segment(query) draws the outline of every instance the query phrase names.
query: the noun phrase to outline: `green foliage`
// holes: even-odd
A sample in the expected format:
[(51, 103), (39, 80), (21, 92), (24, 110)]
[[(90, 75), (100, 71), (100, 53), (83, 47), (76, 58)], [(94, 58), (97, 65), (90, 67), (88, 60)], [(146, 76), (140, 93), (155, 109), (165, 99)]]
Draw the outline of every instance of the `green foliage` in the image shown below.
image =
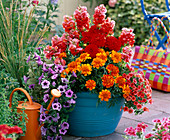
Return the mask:
[[(4, 88), (1, 88), (0, 95), (0, 111), (1, 109), (0, 114), (0, 124), (7, 124), (9, 126), (16, 126), (16, 125), (22, 128), (22, 129), (25, 134), (26, 128), (26, 120), (27, 116), (24, 112), (24, 110), (23, 110), (19, 113), (18, 113), (16, 108), (18, 103), (18, 99), (19, 95), (16, 93), (14, 98), (13, 99), (12, 105), (11, 109), (9, 106), (9, 102), (7, 96), (8, 93), (7, 92)], [(20, 119), (21, 118), (23, 119)]]
[(54, 12), (58, 12), (58, 4), (55, 4), (51, 3), (51, 0), (49, 0), (45, 3), (41, 2), (40, 3), (35, 9), (34, 16), (34, 21), (36, 25), (39, 21), (39, 24), (37, 28), (37, 30), (41, 30), (45, 27), (47, 27), (45, 26), (49, 27), (49, 32), (46, 32), (47, 35), (51, 33), (52, 26), (55, 26), (55, 22), (53, 18), (55, 18), (59, 16)]
[[(107, 12), (107, 16), (111, 17), (117, 23), (115, 26), (114, 33), (115, 31), (115, 36), (117, 36), (120, 34), (121, 30), (123, 27), (132, 28), (134, 29), (135, 37), (136, 37), (135, 40), (136, 40), (135, 44), (138, 45), (145, 44), (142, 42), (147, 42), (149, 38), (149, 32), (150, 28), (149, 25), (146, 20), (144, 22), (144, 16), (142, 11), (141, 6), (140, 0), (118, 0), (114, 8), (110, 7), (109, 8), (108, 1), (110, 0), (103, 0), (103, 2), (101, 2), (105, 4), (108, 11)], [(144, 0), (144, 2), (145, 8), (148, 13), (158, 13), (164, 11), (166, 11), (166, 7), (165, 0), (158, 0), (160, 1), (154, 0)], [(88, 1), (93, 1), (91, 0), (85, 0)]]
[(27, 8), (24, 9), (19, 7), (20, 3), (19, 4), (18, 1), (11, 2), (8, 10), (3, 4), (3, 1), (1, 0), (0, 1), (0, 49), (0, 62), (4, 69), (5, 68), (6, 72), (11, 74), (12, 77), (18, 80), (20, 86), (24, 86), (22, 84), (22, 79), (23, 75), (25, 75), (28, 69), (28, 66), (25, 59), (26, 59), (27, 54), (32, 51), (33, 48), (39, 45), (42, 40), (42, 38), (47, 29), (46, 28), (41, 31), (37, 32), (36, 31), (38, 24), (34, 28), (31, 28), (33, 24), (32, 23), (33, 13), (34, 9), (31, 9), (31, 10), (27, 16)]

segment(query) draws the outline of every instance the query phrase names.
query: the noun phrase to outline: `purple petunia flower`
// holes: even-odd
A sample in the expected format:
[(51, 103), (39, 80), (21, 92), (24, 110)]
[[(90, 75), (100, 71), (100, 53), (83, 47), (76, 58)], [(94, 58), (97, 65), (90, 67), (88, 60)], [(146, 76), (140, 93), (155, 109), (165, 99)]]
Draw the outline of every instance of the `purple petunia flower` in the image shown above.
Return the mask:
[(49, 73), (53, 74), (53, 75), (57, 72), (53, 71), (53, 70), (54, 69), (48, 68)]
[(56, 65), (55, 68), (57, 72), (61, 73), (64, 69), (62, 65)]
[(34, 56), (33, 59), (36, 58), (40, 57), (39, 56), (36, 52), (34, 52)]
[(65, 82), (65, 85), (62, 86), (66, 89), (68, 88), (68, 86)]
[(70, 106), (70, 102), (66, 101), (68, 102), (64, 102), (66, 103), (62, 106), (65, 108), (71, 107)]
[(46, 103), (49, 99), (49, 94), (45, 94), (43, 98), (44, 102)]
[(47, 109), (43, 108), (43, 104), (42, 106), (41, 104), (40, 113), (46, 112), (44, 111)]
[(65, 92), (65, 87), (61, 85), (57, 88), (61, 93)]
[(27, 64), (30, 60), (30, 56), (29, 54), (27, 61), (26, 60)]
[(48, 69), (46, 68), (46, 64), (43, 64), (43, 68), (41, 69), (45, 72), (48, 72)]
[(40, 61), (36, 61), (38, 65), (38, 66), (43, 65), (43, 61), (39, 60)]
[(48, 80), (44, 80), (41, 84), (43, 89), (45, 89), (49, 88), (50, 82)]
[(71, 104), (75, 104), (77, 102), (75, 100), (71, 99), (67, 101)]
[(50, 87), (48, 90), (44, 91), (44, 93), (49, 93), (50, 91)]
[(61, 78), (62, 83), (68, 83), (69, 82), (67, 78)]
[(60, 129), (59, 128), (59, 133), (65, 135), (67, 131), (68, 130)]
[(73, 95), (73, 91), (70, 89), (65, 92), (67, 98), (68, 96), (70, 99)]
[(41, 128), (41, 133), (44, 137), (46, 135), (47, 127), (46, 129), (43, 125)]
[(47, 119), (50, 124), (53, 119), (53, 117), (52, 116), (48, 116)]
[(59, 113), (58, 112), (56, 117), (53, 117), (53, 121), (56, 122), (60, 119)]
[(55, 140), (62, 140), (62, 136), (56, 136)]
[(33, 89), (35, 86), (35, 84), (31, 84), (30, 86), (29, 84), (29, 89)]
[(45, 114), (44, 111), (41, 115), (40, 113), (40, 120), (39, 118), (40, 122), (43, 122), (47, 119)]
[(41, 48), (43, 47), (39, 47), (35, 49), (39, 50), (39, 52), (41, 52)]
[(72, 84), (76, 82), (76, 80), (74, 80), (73, 79)]
[(60, 111), (62, 107), (60, 103), (58, 101), (57, 103), (53, 103), (52, 106), (53, 109), (56, 110)]
[(78, 77), (77, 76), (75, 72), (72, 72), (72, 76), (74, 77)]
[(56, 97), (53, 102), (53, 103), (57, 103), (58, 101), (58, 99)]
[(38, 78), (39, 82), (38, 84), (40, 85), (41, 83), (42, 78), (44, 77), (44, 73), (42, 73), (42, 75)]
[(27, 81), (29, 78), (30, 77), (26, 77), (24, 74), (23, 78), (25, 83), (27, 83)]
[(61, 126), (63, 130), (64, 129), (69, 129), (69, 124), (67, 122), (63, 122)]
[(53, 140), (54, 138), (55, 137), (47, 136), (47, 140)]
[(73, 94), (73, 99), (76, 99), (77, 97), (77, 95), (75, 94)]
[(56, 132), (56, 127), (52, 125), (51, 124), (50, 128), (55, 134)]
[(56, 83), (54, 80), (52, 83), (53, 88), (54, 86), (55, 88)]
[(51, 76), (51, 79), (56, 79), (58, 76), (58, 74), (55, 74)]
[(51, 4), (56, 5), (58, 2), (58, 0), (51, 0)]

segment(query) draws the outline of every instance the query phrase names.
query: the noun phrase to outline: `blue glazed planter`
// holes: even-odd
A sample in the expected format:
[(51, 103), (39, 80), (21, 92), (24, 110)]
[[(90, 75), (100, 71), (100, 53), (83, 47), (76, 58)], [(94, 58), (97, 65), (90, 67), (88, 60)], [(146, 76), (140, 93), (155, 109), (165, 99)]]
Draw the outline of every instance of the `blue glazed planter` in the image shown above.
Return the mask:
[(98, 95), (96, 94), (90, 94), (90, 92), (82, 92), (76, 94), (78, 98), (76, 100), (76, 105), (74, 111), (70, 113), (69, 120), (69, 125), (70, 125), (68, 133), (71, 135), (85, 137), (94, 137), (106, 135), (113, 133), (119, 122), (121, 118), (122, 114), (123, 111), (120, 111), (121, 106), (124, 106), (124, 98), (119, 98), (118, 102), (115, 105), (115, 106), (108, 108), (106, 104), (106, 102), (103, 102), (97, 106), (96, 105), (98, 97)]

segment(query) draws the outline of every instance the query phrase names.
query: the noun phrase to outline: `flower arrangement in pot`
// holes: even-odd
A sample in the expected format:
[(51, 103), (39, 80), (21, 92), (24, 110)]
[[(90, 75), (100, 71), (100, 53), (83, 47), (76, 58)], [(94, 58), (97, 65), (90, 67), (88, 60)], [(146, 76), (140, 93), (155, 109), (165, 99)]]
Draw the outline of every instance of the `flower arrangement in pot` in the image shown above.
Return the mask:
[[(41, 109), (40, 122), (46, 124), (42, 128), (42, 133), (46, 139), (52, 138), (57, 139), (61, 138), (60, 135), (64, 135), (69, 127), (69, 134), (87, 137), (92, 137), (104, 135), (112, 133), (115, 129), (121, 117), (123, 110), (130, 113), (141, 114), (149, 109), (143, 106), (147, 103), (152, 103), (151, 93), (152, 91), (149, 83), (147, 79), (145, 79), (143, 73), (135, 73), (133, 69), (129, 64), (132, 53), (131, 47), (134, 45), (134, 35), (132, 29), (123, 28), (119, 38), (114, 37), (114, 30), (115, 22), (109, 18), (105, 19), (106, 8), (102, 4), (101, 6), (96, 7), (92, 22), (90, 19), (86, 7), (82, 6), (76, 9), (73, 16), (64, 16), (63, 28), (65, 29), (65, 33), (60, 37), (56, 35), (52, 39), (52, 46), (46, 46), (42, 52), (40, 48), (32, 56), (28, 58), (28, 62), (33, 62), (30, 66), (29, 77), (25, 77), (25, 81), (29, 84), (29, 88), (32, 90), (32, 94), (35, 100), (39, 101), (43, 106)], [(62, 96), (53, 103), (51, 111), (49, 113), (50, 116), (44, 115), (44, 107), (48, 102), (50, 97), (49, 93), (52, 88), (57, 88), (62, 92)], [(61, 112), (60, 121), (57, 113), (60, 113)], [(74, 106), (75, 106), (74, 112), (71, 112)], [(76, 107), (75, 104), (75, 100), (76, 98)]]
[[(55, 62), (60, 63), (66, 63), (67, 67), (62, 72), (62, 77), (64, 77), (68, 74), (73, 74), (74, 76), (75, 82), (70, 85), (72, 90), (77, 94), (77, 103), (74, 111), (69, 115), (70, 129), (70, 134), (81, 136), (89, 137), (105, 135), (113, 132), (121, 118), (115, 119), (111, 116), (110, 120), (115, 120), (118, 122), (103, 121), (107, 119), (102, 114), (110, 116), (110, 112), (103, 112), (101, 111), (107, 109), (112, 112), (117, 109), (111, 107), (119, 108), (115, 114), (119, 114), (120, 117), (122, 113), (121, 109), (130, 113), (141, 114), (149, 108), (142, 106), (147, 103), (152, 103), (151, 93), (152, 91), (148, 80), (144, 76), (142, 72), (136, 74), (130, 64), (130, 59), (132, 55), (131, 47), (133, 46), (135, 37), (132, 29), (123, 28), (122, 32), (118, 38), (114, 37), (114, 30), (115, 22), (109, 18), (106, 19), (106, 9), (103, 4), (95, 8), (95, 12), (93, 16), (93, 20), (91, 21), (86, 7), (82, 6), (76, 9), (73, 16), (64, 16), (63, 28), (65, 29), (65, 33), (61, 37), (55, 36), (52, 39), (52, 46), (47, 46), (44, 50), (47, 59), (55, 58)], [(107, 132), (101, 133), (105, 130), (99, 130), (95, 135), (95, 130), (91, 129), (94, 125), (94, 129), (99, 129), (99, 126), (105, 128), (102, 123), (110, 130)], [(85, 119), (84, 123), (80, 118), (88, 118), (89, 115), (94, 120), (94, 124), (89, 120)], [(111, 128), (109, 127), (111, 122), (116, 124)], [(98, 115), (97, 108), (101, 107)], [(95, 98), (95, 104), (91, 100)], [(93, 103), (93, 110), (90, 109)], [(97, 123), (102, 121), (103, 122), (97, 125)], [(96, 103), (96, 101), (98, 106), (96, 109)]]

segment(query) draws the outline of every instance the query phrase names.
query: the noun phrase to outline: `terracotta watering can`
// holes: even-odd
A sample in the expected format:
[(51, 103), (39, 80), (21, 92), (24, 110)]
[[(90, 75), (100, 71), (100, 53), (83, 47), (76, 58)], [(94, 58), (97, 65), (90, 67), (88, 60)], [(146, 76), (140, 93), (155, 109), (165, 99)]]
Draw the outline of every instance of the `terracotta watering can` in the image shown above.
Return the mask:
[[(20, 100), (17, 108), (18, 113), (19, 112), (21, 112), (21, 109), (24, 108), (25, 108), (25, 113), (27, 114), (28, 118), (28, 123), (26, 125), (26, 134), (19, 139), (22, 140), (41, 140), (41, 128), (43, 125), (42, 123), (39, 127), (39, 120), (38, 122), (39, 114), (39, 110), (41, 107), (41, 105), (35, 102), (33, 102), (30, 96), (27, 91), (21, 88), (17, 88), (13, 90), (10, 96), (9, 101), (10, 102), (9, 107), (11, 107), (12, 103), (12, 98), (15, 91), (21, 91), (25, 94), (28, 99), (29, 100), (27, 102), (21, 101)], [(51, 90), (51, 92), (53, 96), (47, 108), (47, 111), (44, 113), (48, 114), (48, 110), (49, 110), (55, 98), (59, 98), (61, 95), (61, 93), (56, 89)]]

